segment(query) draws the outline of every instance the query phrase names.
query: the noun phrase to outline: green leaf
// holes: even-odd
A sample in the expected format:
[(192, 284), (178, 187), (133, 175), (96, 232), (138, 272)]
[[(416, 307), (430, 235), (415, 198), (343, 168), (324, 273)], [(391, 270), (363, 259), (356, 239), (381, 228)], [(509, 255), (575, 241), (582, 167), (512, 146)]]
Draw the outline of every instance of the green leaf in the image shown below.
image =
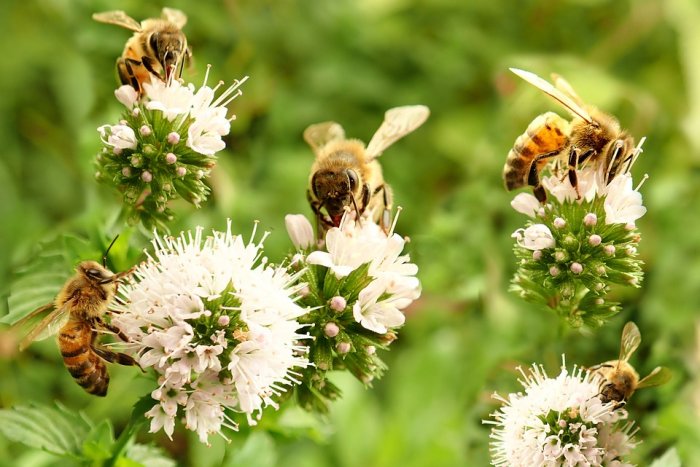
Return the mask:
[(90, 422), (83, 417), (81, 413), (70, 411), (57, 403), (57, 408), (37, 405), (16, 406), (10, 409), (0, 410), (0, 430), (8, 439), (61, 456), (82, 459), (82, 444), (91, 428)]
[(104, 420), (91, 430), (83, 444), (83, 453), (85, 457), (100, 464), (111, 456), (112, 448), (114, 444), (114, 433), (112, 425), (109, 420)]
[(127, 448), (126, 457), (121, 459), (116, 463), (117, 467), (147, 466), (148, 467), (173, 467), (176, 465), (175, 461), (167, 457), (162, 449), (152, 446), (140, 444), (135, 444)]
[(273, 467), (277, 465), (277, 453), (275, 444), (271, 436), (265, 432), (253, 431), (248, 437), (244, 445), (229, 458), (224, 462), (223, 466), (227, 467), (244, 466), (269, 467)]
[(675, 447), (673, 447), (668, 450), (660, 457), (655, 460), (651, 465), (651, 467), (681, 467), (681, 461)]

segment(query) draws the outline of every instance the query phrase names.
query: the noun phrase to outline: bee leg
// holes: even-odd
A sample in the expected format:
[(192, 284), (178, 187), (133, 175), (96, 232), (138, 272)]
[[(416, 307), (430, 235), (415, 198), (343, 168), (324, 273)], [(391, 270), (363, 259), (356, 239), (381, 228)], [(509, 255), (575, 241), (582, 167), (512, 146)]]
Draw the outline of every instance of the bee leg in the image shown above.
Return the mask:
[(541, 183), (539, 175), (539, 163), (549, 158), (556, 156), (558, 152), (554, 151), (549, 153), (542, 154), (535, 157), (531, 163), (528, 173), (527, 184), (533, 187), (533, 193), (539, 202), (543, 204), (546, 202), (546, 193)]
[(573, 148), (573, 146), (569, 154), (568, 169), (568, 175), (571, 186), (576, 190), (577, 199), (581, 199), (581, 195), (579, 191), (578, 184), (577, 170), (580, 163), (584, 162), (595, 153), (592, 149), (580, 155), (578, 148)]
[(141, 58), (141, 62), (146, 69), (153, 75), (157, 77), (162, 80), (164, 80), (163, 79), (158, 72), (156, 72), (153, 66), (153, 60), (148, 57), (144, 56)]
[(131, 342), (131, 339), (119, 328), (111, 324), (106, 322), (100, 318), (93, 318), (92, 322), (92, 326), (98, 328), (106, 329), (112, 332), (118, 336), (123, 342)]
[(140, 95), (141, 91), (140, 86), (133, 69), (133, 66), (137, 66), (141, 65), (141, 62), (130, 58), (119, 58), (117, 61), (117, 70), (120, 80), (124, 84), (130, 84)]
[(392, 190), (388, 184), (383, 184), (375, 190), (374, 194), (377, 195), (381, 190), (382, 192), (383, 211), (381, 221), (381, 226), (384, 232), (388, 234), (391, 227), (391, 213), (393, 197)]
[(323, 236), (325, 230), (322, 225), (329, 228), (335, 226), (330, 220), (326, 218), (322, 212), (321, 213), (322, 204), (317, 201), (313, 198), (310, 190), (307, 190), (307, 200), (316, 218), (316, 225), (317, 239), (321, 240)]
[(112, 363), (117, 363), (124, 366), (136, 366), (143, 370), (138, 362), (132, 357), (126, 354), (118, 352), (114, 352), (103, 348), (99, 346), (92, 342), (91, 347), (92, 351), (105, 361)]

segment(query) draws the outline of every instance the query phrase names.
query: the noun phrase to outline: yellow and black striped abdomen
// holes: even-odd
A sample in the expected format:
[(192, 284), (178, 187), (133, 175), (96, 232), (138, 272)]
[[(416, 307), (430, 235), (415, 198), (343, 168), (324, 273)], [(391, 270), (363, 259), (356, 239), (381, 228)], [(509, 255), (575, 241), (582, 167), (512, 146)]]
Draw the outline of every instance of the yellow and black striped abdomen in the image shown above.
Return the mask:
[(58, 337), (58, 344), (66, 367), (78, 384), (91, 394), (99, 396), (106, 396), (109, 382), (109, 375), (104, 361), (92, 350), (91, 345), (96, 333), (87, 322), (70, 320), (60, 331)]
[(504, 182), (508, 190), (519, 188), (529, 184), (528, 179), (533, 163), (537, 163), (538, 173), (547, 162), (548, 158), (558, 154), (569, 144), (569, 122), (553, 112), (548, 112), (539, 116), (532, 121), (525, 132), (516, 139), (514, 146), (509, 152), (503, 171)]

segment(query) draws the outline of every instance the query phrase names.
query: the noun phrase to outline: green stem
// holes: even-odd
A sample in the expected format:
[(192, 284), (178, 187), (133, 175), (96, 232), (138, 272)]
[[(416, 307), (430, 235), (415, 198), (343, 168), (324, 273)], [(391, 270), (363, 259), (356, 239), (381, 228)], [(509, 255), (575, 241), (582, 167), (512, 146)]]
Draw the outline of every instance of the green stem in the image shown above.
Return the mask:
[(122, 455), (127, 446), (134, 438), (142, 426), (146, 424), (147, 420), (143, 417), (137, 420), (135, 417), (130, 417), (129, 421), (126, 427), (123, 429), (114, 446), (112, 457), (105, 463), (105, 467), (113, 467)]

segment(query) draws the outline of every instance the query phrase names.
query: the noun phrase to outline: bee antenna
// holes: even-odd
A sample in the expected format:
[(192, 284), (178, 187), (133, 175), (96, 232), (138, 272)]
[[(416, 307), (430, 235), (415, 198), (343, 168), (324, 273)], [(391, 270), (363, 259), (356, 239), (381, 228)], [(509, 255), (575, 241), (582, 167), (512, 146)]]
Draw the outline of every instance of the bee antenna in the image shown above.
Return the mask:
[(119, 238), (119, 234), (117, 234), (111, 242), (107, 248), (103, 255), (103, 259), (102, 264), (106, 269), (107, 257), (109, 252), (112, 247), (115, 243), (118, 238)]
[(355, 210), (357, 217), (357, 221), (360, 226), (361, 227), (362, 227), (361, 216), (361, 214), (357, 206), (356, 201), (354, 195), (351, 196), (353, 206)]

